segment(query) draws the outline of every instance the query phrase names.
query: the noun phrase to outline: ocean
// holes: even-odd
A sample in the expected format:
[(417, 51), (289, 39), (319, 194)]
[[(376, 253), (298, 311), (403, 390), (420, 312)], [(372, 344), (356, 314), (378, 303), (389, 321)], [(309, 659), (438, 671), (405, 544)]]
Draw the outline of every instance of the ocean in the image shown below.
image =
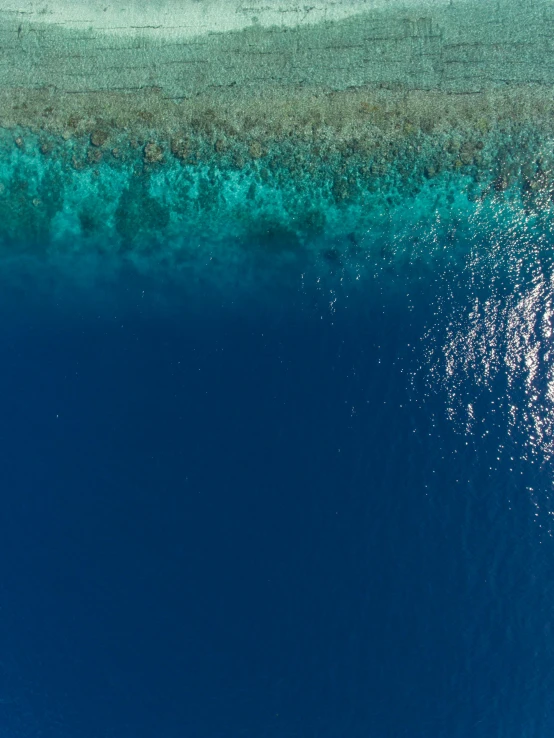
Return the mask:
[[(456, 3), (378, 9), (359, 16), (343, 3), (345, 16), (296, 31), (288, 20), (278, 34), (271, 2), (245, 30), (231, 14), (226, 29), (178, 50), (139, 34), (129, 48), (81, 22), (55, 3), (50, 27), (27, 10), (0, 8), (0, 33), (21, 63), (0, 74), (0, 422), (0, 738), (550, 738), (554, 733), (554, 228), (554, 166), (550, 58), (552, 10), (544, 1)], [(253, 67), (202, 72), (230, 50), (256, 56), (257, 74), (273, 81), (260, 94), (249, 91)], [(141, 63), (118, 73), (127, 86), (146, 70), (161, 88), (96, 89), (113, 58)], [(185, 81), (167, 77), (172, 53), (192, 70)], [(390, 49), (410, 54), (408, 79)], [(330, 43), (340, 37), (353, 43), (341, 57)], [(93, 68), (81, 62), (109, 40)], [(194, 61), (210, 43), (215, 59)]]
[(550, 238), (510, 219), (501, 220), (500, 237), (475, 226), (469, 243), (453, 235), (447, 246), (458, 257), (419, 269), (406, 258), (393, 267), (383, 244), (358, 280), (333, 260), (315, 267), (309, 278), (293, 271), (286, 283), (264, 296), (206, 287), (188, 295), (184, 286), (121, 272), (105, 284), (75, 285), (50, 266), (38, 276), (10, 276), (2, 297), (1, 605), (1, 723), (3, 736), (86, 737), (268, 736), (547, 737), (553, 728), (552, 575), (552, 263)]

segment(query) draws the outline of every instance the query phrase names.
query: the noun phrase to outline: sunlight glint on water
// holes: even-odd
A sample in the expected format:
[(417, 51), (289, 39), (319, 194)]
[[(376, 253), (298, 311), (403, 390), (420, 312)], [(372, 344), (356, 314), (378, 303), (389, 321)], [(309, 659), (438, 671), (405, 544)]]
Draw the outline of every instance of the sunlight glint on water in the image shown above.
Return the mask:
[[(471, 220), (472, 235), (467, 263), (455, 279), (448, 272), (435, 314), (436, 322), (423, 336), (426, 361), (413, 376), (424, 375), (428, 393), (444, 394), (447, 415), (460, 433), (470, 439), (485, 439), (494, 427), (506, 427), (506, 437), (497, 449), (496, 462), (521, 460), (551, 469), (554, 456), (554, 339), (553, 335), (554, 287), (553, 233), (549, 220), (530, 216), (513, 203), (497, 207), (495, 214), (496, 228), (489, 230), (482, 227), (477, 213)], [(535, 501), (542, 526), (549, 531), (554, 528), (551, 521), (554, 509), (548, 489), (538, 496), (529, 488), (530, 497)]]

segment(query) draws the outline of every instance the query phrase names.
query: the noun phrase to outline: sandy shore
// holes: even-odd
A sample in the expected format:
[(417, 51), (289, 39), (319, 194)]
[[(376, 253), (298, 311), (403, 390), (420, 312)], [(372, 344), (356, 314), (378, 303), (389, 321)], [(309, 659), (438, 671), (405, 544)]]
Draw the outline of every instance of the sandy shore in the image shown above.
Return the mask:
[(116, 35), (133, 36), (139, 35), (189, 38), (194, 36), (240, 30), (255, 25), (266, 27), (274, 26), (291, 28), (301, 25), (335, 21), (379, 9), (393, 10), (398, 8), (431, 11), (443, 7), (464, 5), (468, 0), (332, 0), (313, 0), (306, 2), (283, 0), (223, 0), (159, 0), (155, 3), (103, 0), (73, 0), (69, 3), (58, 0), (37, 2), (37, 0), (5, 0), (0, 9), (0, 17), (11, 18), (19, 23), (28, 24), (54, 25), (71, 29), (92, 29)]
[(201, 0), (169, 0), (146, 11), (137, 4), (70, 3), (17, 3), (7, 0), (0, 6), (0, 89), (54, 88), (60, 93), (86, 93), (96, 91), (132, 91), (158, 87), (166, 96), (177, 100), (231, 87), (257, 94), (271, 89), (296, 88), (320, 90), (341, 90), (363, 87), (426, 90), (466, 93), (515, 84), (554, 85), (554, 11), (550, 0), (508, 0), (475, 2), (471, 0), (421, 0), (406, 4), (404, 0), (339, 0), (335, 3), (290, 4), (269, 0), (262, 6)]
[(447, 207), (462, 185), (473, 203), (511, 193), (528, 213), (550, 212), (554, 198), (554, 13), (551, 0), (462, 0), (408, 3), (382, 0), (320, 2), (304, 6), (268, 0), (262, 6), (204, 0), (168, 1), (147, 12), (138, 4), (27, 2), (0, 0), (0, 208), (5, 244), (35, 242), (40, 251), (51, 236), (66, 244), (65, 233), (87, 250), (94, 240), (100, 250), (116, 233), (122, 248), (148, 247), (158, 237), (172, 242), (213, 225), (213, 240), (232, 231), (254, 242), (270, 221), (278, 242), (367, 227), (359, 223), (430, 192), (428, 210), (441, 191)]
[[(77, 118), (93, 127), (95, 118), (128, 128), (165, 130), (194, 116), (194, 110), (213, 109), (220, 120), (238, 103), (246, 118), (252, 104), (274, 130), (284, 108), (288, 119), (296, 117), (300, 126), (317, 122), (329, 104), (318, 112), (316, 100), (330, 95), (349, 96), (352, 91), (367, 93), (366, 104), (382, 118), (391, 107), (399, 111), (398, 95), (404, 92), (428, 97), (424, 111), (435, 105), (437, 119), (443, 119), (451, 107), (459, 113), (459, 102), (450, 102), (460, 95), (485, 96), (478, 105), (496, 109), (500, 99), (500, 115), (518, 115), (530, 106), (525, 90), (516, 109), (503, 109), (502, 94), (527, 89), (532, 98), (550, 99), (554, 83), (554, 12), (550, 0), (484, 0), (341, 0), (331, 3), (319, 0), (303, 5), (282, 0), (265, 0), (264, 4), (210, 0), (167, 0), (147, 8), (141, 3), (34, 1), (3, 0), (0, 8), (0, 127), (38, 127), (60, 134), (75, 127)], [(256, 100), (265, 99), (263, 114)]]

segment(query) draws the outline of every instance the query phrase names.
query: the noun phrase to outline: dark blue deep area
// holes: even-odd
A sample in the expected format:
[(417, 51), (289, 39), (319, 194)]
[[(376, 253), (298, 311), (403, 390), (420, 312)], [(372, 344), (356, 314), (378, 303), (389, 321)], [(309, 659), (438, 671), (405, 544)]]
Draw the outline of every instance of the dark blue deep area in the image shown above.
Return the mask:
[(381, 290), (375, 281), (360, 286), (332, 312), (328, 298), (313, 286), (289, 290), (285, 299), (233, 298), (209, 293), (192, 301), (174, 295), (164, 307), (136, 279), (111, 286), (110, 300), (32, 297), (32, 288), (2, 297), (0, 332), (0, 738), (434, 738), (545, 738), (554, 735), (553, 541), (538, 525), (528, 486), (544, 501), (551, 488), (550, 468), (525, 461), (512, 437), (514, 461), (496, 461), (498, 445), (508, 442), (505, 423), (491, 424), (487, 437), (466, 435), (447, 419), (443, 396), (408, 378), (424, 361), (418, 353), (422, 334), (433, 323), (440, 284), (420, 279), (418, 289)]

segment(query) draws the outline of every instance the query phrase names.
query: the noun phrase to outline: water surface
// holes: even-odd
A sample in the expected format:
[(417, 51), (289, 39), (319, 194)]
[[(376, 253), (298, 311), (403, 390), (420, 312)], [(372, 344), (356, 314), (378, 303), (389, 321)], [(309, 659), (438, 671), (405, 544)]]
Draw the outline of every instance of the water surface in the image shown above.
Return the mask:
[[(506, 1), (475, 7), (469, 3), (396, 5), (314, 23), (270, 25), (271, 8), (234, 30), (184, 42), (179, 29), (107, 31), (98, 21), (83, 31), (76, 9), (65, 27), (13, 8), (0, 8), (0, 31), (15, 55), (0, 75), (0, 320), (0, 737), (17, 738), (549, 738), (554, 731), (553, 576), (553, 251), (554, 165), (549, 51), (552, 14), (548, 3)], [(104, 70), (116, 58), (127, 63), (116, 82)], [(201, 73), (205, 45), (211, 48), (212, 75)], [(236, 51), (239, 62), (231, 69), (218, 62)]]

